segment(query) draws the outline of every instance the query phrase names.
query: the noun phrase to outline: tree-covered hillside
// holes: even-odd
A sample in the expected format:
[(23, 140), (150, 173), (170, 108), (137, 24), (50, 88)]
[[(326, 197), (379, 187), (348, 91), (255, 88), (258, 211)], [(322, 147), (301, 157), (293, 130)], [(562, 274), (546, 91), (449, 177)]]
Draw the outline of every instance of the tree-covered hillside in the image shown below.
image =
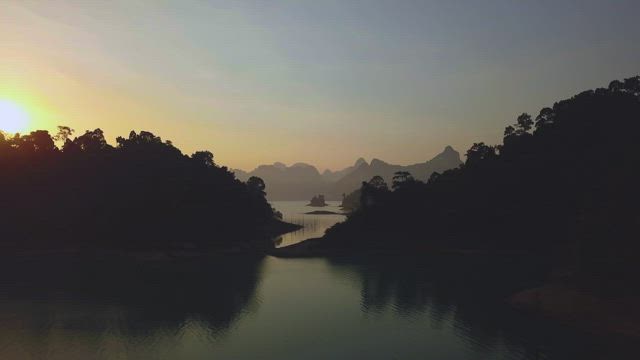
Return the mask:
[(0, 246), (7, 248), (50, 249), (112, 247), (133, 249), (163, 248), (196, 249), (242, 245), (247, 241), (265, 238), (279, 223), (274, 218), (274, 211), (265, 199), (264, 184), (258, 178), (243, 184), (225, 167), (215, 165), (212, 153), (203, 150), (187, 157), (169, 141), (165, 141), (149, 132), (131, 132), (127, 138), (118, 137), (116, 146), (109, 146), (100, 128), (72, 138), (73, 129), (61, 126), (58, 135), (52, 136), (46, 131), (34, 131), (27, 135), (0, 135), (0, 225), (3, 234)]
[(608, 87), (587, 91), (543, 109), (535, 118), (525, 113), (519, 116), (515, 124), (505, 129), (503, 144), (495, 146), (477, 143), (468, 150), (465, 164), (456, 169), (433, 175), (427, 183), (414, 180), (410, 174), (397, 172), (392, 191), (380, 177), (362, 185), (360, 210), (351, 215), (347, 221), (336, 226), (328, 231), (325, 244), (336, 246), (421, 246), (441, 248), (500, 250), (523, 250), (550, 255), (574, 267), (612, 271), (638, 267), (640, 246), (637, 240), (640, 223), (640, 177), (638, 137), (640, 133), (640, 76), (621, 81), (613, 81)]

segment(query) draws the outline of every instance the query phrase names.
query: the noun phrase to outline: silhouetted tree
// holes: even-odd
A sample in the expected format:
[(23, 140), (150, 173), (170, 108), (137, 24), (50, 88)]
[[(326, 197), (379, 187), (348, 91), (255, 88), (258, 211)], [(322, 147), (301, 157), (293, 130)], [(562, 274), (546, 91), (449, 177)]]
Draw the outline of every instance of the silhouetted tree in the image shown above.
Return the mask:
[(516, 124), (515, 131), (516, 135), (523, 135), (529, 133), (532, 128), (534, 124), (534, 123), (530, 115), (526, 113), (524, 113), (519, 116), (518, 116)]
[(263, 180), (259, 177), (255, 176), (251, 176), (247, 181), (247, 186), (254, 191), (259, 193), (264, 194), (266, 187), (266, 186)]
[(386, 195), (389, 191), (388, 186), (384, 180), (381, 176), (375, 176), (368, 182), (363, 182), (360, 191), (360, 207), (370, 207), (379, 204), (385, 201)]
[(382, 177), (375, 175), (367, 184), (367, 185), (376, 190), (384, 191), (388, 191), (388, 186)]
[(512, 126), (510, 125), (506, 127), (504, 131), (504, 138), (509, 137), (515, 134), (515, 128)]
[(24, 136), (20, 146), (28, 147), (29, 151), (33, 152), (37, 152), (44, 153), (53, 152), (55, 148), (55, 144), (47, 131), (39, 130), (32, 132), (28, 135)]
[(342, 209), (346, 212), (352, 212), (356, 210), (360, 207), (361, 195), (361, 189), (358, 189), (354, 191), (347, 195), (343, 194), (343, 199), (341, 205)]
[(414, 181), (413, 177), (409, 172), (405, 171), (399, 171), (394, 173), (392, 185), (392, 189), (396, 190), (406, 184), (406, 183)]
[(214, 166), (214, 162), (213, 155), (211, 152), (207, 151), (197, 151), (192, 155), (192, 159), (206, 167), (212, 167)]
[(101, 129), (96, 129), (92, 131), (86, 131), (83, 135), (78, 137), (73, 140), (74, 144), (81, 150), (88, 153), (96, 153), (106, 149), (110, 148), (107, 142)]
[(467, 151), (466, 156), (466, 164), (471, 165), (480, 163), (486, 159), (495, 158), (497, 154), (496, 153), (496, 147), (486, 145), (482, 142), (478, 143), (474, 143), (471, 148)]
[(546, 107), (541, 110), (539, 114), (536, 118), (536, 124), (535, 122), (536, 131), (543, 128), (547, 128), (551, 126), (554, 122), (555, 113), (554, 112), (551, 108)]
[(60, 141), (64, 144), (73, 134), (76, 131), (67, 126), (58, 126), (58, 131), (56, 135), (53, 138), (54, 141)]

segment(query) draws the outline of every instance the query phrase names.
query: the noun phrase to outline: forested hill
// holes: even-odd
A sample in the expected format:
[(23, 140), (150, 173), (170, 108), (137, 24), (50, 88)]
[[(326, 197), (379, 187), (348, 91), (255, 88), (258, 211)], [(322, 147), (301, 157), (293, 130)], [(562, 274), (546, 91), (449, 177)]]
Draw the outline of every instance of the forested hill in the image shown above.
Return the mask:
[(187, 157), (169, 141), (165, 141), (149, 132), (131, 132), (127, 138), (119, 137), (116, 146), (108, 145), (100, 128), (72, 138), (73, 131), (67, 127), (60, 127), (60, 132), (53, 137), (46, 131), (34, 131), (27, 135), (0, 135), (0, 224), (3, 232), (0, 248), (56, 249), (112, 247), (132, 249), (166, 248), (185, 248), (192, 249), (245, 246), (247, 241), (265, 238), (283, 224), (274, 218), (274, 211), (265, 199), (264, 183), (255, 178), (245, 183), (238, 181), (228, 169), (215, 164), (212, 153), (203, 150)]
[(543, 109), (535, 117), (525, 114), (518, 116), (515, 124), (505, 129), (503, 144), (494, 146), (476, 142), (466, 153), (466, 163), (460, 168), (433, 175), (428, 182), (417, 181), (408, 174), (398, 173), (391, 189), (383, 179), (377, 178), (363, 185), (360, 210), (350, 216), (347, 221), (330, 229), (325, 238), (325, 246), (386, 247), (420, 246), (446, 248), (517, 250), (531, 251), (550, 255), (575, 268), (612, 271), (636, 269), (640, 263), (640, 244), (637, 240), (640, 226), (640, 176), (638, 136), (640, 132), (640, 76), (613, 82), (608, 87), (587, 91)]

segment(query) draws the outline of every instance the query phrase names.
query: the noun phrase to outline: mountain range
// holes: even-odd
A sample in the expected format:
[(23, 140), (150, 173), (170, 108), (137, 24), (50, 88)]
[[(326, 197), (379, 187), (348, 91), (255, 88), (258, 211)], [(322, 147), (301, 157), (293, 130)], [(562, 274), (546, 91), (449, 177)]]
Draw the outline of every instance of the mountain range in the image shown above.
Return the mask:
[(304, 163), (298, 163), (288, 166), (280, 162), (269, 165), (261, 165), (249, 173), (238, 169), (232, 170), (238, 179), (245, 181), (253, 175), (262, 178), (266, 185), (267, 196), (269, 200), (307, 200), (318, 194), (324, 194), (327, 200), (340, 200), (343, 194), (347, 194), (359, 188), (362, 182), (368, 180), (377, 175), (382, 176), (390, 186), (394, 173), (398, 171), (406, 171), (412, 174), (418, 180), (426, 181), (433, 172), (440, 172), (457, 167), (462, 163), (459, 152), (448, 145), (442, 152), (426, 162), (409, 165), (400, 165), (390, 164), (378, 159), (373, 159), (369, 164), (364, 158), (359, 158), (353, 165), (338, 171), (325, 170), (322, 174), (314, 166)]

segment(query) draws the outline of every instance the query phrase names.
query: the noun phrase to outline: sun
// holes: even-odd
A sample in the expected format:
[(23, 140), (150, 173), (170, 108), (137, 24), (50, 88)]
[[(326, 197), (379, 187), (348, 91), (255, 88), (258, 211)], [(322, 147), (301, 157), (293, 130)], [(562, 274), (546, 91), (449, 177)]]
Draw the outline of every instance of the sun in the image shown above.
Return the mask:
[(0, 130), (9, 133), (17, 133), (26, 130), (29, 122), (29, 116), (25, 110), (17, 104), (11, 101), (0, 99)]

